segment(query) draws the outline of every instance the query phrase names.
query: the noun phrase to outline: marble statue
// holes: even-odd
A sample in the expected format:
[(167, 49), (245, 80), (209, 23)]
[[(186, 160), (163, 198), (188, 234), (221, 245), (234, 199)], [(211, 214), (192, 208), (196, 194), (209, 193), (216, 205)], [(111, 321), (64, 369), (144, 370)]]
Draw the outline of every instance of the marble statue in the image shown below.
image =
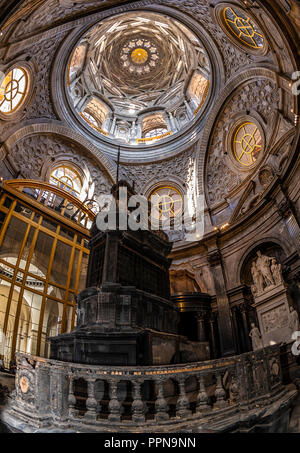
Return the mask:
[(263, 291), (263, 278), (261, 274), (258, 270), (255, 261), (253, 261), (252, 264), (251, 271), (253, 279), (253, 283), (254, 283), (251, 288), (254, 295), (258, 295), (262, 293)]
[(78, 304), (75, 309), (75, 312), (77, 316), (77, 326), (82, 325), (84, 324), (85, 312), (84, 308), (80, 308), (79, 309)]
[(250, 337), (252, 341), (252, 345), (253, 351), (263, 348), (263, 344), (261, 334), (259, 330), (255, 325), (254, 323), (250, 323), (252, 328), (249, 334), (249, 338)]
[(292, 334), (295, 332), (300, 331), (299, 317), (297, 311), (293, 308), (295, 307), (291, 306), (290, 309), (289, 325), (288, 325)]
[(275, 258), (272, 258), (271, 266), (271, 270), (275, 284), (278, 285), (279, 285), (283, 282), (282, 273), (282, 266), (279, 262), (278, 264)]
[(252, 262), (251, 271), (253, 282), (251, 289), (254, 296), (258, 296), (262, 294), (266, 288), (268, 288), (271, 286), (280, 286), (283, 282), (282, 271), (282, 267), (280, 263), (278, 263), (276, 259), (264, 255), (258, 250), (256, 260)]
[(259, 251), (258, 250), (257, 255), (258, 257), (256, 261), (256, 265), (258, 270), (261, 274), (265, 283), (266, 287), (274, 285), (274, 280), (271, 272), (270, 263), (273, 259), (263, 254)]

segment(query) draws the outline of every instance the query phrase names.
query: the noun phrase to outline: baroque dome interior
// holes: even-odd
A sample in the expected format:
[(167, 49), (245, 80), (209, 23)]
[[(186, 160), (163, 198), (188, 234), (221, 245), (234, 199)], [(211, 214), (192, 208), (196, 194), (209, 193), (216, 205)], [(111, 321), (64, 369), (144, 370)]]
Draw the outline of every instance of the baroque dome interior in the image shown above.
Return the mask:
[(192, 122), (203, 111), (211, 82), (211, 72), (209, 60), (204, 47), (195, 34), (178, 21), (165, 15), (141, 12), (121, 14), (105, 20), (93, 26), (80, 40), (70, 58), (67, 70), (67, 89), (73, 107), (86, 123), (103, 136), (131, 145), (148, 145), (178, 132)]
[[(300, 241), (300, 123), (299, 119), (300, 79), (300, 0), (43, 0), (0, 0), (0, 431), (99, 432), (189, 432), (299, 432), (299, 391)], [(101, 229), (97, 221), (122, 211), (121, 191), (127, 191), (125, 227), (112, 219), (111, 229)]]

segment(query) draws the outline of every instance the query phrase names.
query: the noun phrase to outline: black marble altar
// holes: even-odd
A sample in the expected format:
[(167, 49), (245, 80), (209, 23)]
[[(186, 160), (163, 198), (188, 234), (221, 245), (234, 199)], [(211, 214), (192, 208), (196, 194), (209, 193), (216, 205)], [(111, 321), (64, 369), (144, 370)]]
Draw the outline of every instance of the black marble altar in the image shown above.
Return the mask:
[[(106, 365), (142, 365), (178, 363), (187, 350), (190, 361), (201, 359), (197, 346), (178, 334), (179, 316), (179, 309), (170, 299), (169, 269), (171, 262), (168, 258), (171, 248), (171, 244), (163, 232), (119, 230), (102, 232), (98, 230), (95, 222), (91, 229), (91, 237), (89, 246), (91, 251), (88, 268), (87, 287), (77, 298), (77, 326), (73, 332), (51, 338), (51, 358), (78, 363)], [(118, 201), (118, 188), (123, 185), (128, 186), (124, 181), (113, 187), (112, 192)]]

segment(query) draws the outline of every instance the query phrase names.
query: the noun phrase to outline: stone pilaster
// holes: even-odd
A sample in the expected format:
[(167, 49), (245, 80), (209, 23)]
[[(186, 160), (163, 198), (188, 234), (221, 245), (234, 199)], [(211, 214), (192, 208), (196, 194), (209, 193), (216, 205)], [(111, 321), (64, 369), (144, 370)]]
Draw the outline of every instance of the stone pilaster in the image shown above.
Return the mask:
[(230, 313), (229, 302), (226, 291), (226, 285), (224, 275), (224, 271), (223, 267), (221, 254), (219, 250), (216, 250), (208, 255), (208, 259), (210, 266), (213, 278), (215, 289), (217, 302), (218, 312), (218, 321), (220, 338), (221, 352), (221, 356), (229, 356), (235, 353), (231, 319)]

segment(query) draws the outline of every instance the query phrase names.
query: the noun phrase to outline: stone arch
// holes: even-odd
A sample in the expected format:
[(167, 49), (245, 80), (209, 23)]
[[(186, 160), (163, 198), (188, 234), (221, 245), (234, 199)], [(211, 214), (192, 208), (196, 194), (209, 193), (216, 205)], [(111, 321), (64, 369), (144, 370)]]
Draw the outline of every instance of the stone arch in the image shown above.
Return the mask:
[(55, 123), (51, 123), (35, 123), (25, 126), (20, 129), (16, 130), (5, 140), (0, 149), (0, 155), (4, 156), (10, 153), (11, 148), (20, 141), (30, 136), (41, 134), (52, 134), (61, 138), (66, 139), (81, 147), (85, 152), (95, 158), (99, 166), (109, 177), (112, 183), (115, 182), (116, 176), (116, 163), (106, 157), (102, 151), (82, 135), (75, 131), (57, 122)]
[(278, 86), (278, 75), (269, 68), (261, 67), (259, 68), (250, 68), (243, 72), (231, 78), (220, 94), (216, 102), (211, 110), (207, 119), (205, 128), (204, 128), (202, 136), (199, 140), (196, 147), (197, 165), (196, 163), (197, 172), (196, 170), (197, 175), (198, 193), (205, 193), (205, 172), (208, 155), (209, 145), (213, 132), (217, 124), (219, 118), (224, 108), (229, 100), (240, 87), (244, 84), (252, 81), (258, 78), (266, 78), (273, 82)]

